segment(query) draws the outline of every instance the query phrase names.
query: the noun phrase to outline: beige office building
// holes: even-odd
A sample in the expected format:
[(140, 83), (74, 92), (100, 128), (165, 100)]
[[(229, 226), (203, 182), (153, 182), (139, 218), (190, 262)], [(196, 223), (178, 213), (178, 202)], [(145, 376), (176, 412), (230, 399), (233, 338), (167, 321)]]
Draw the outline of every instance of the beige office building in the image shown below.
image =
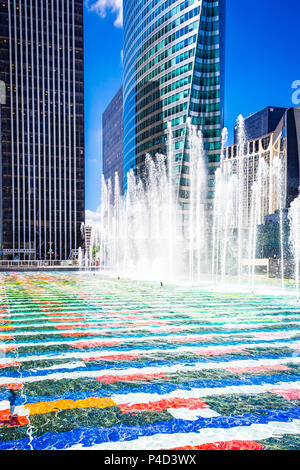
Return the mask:
[[(300, 140), (300, 108), (292, 108), (284, 111), (280, 120), (272, 131), (259, 137), (247, 139), (241, 144), (236, 143), (224, 149), (222, 165), (225, 171), (231, 174), (243, 175), (244, 203), (244, 216), (245, 226), (247, 228), (250, 218), (253, 183), (258, 180), (259, 166), (262, 159), (268, 166), (263, 181), (263, 200), (261, 214), (261, 223), (263, 223), (266, 215), (275, 213), (280, 207), (286, 208), (297, 195), (300, 180), (299, 176)], [(249, 118), (249, 123), (245, 120), (246, 136), (248, 126), (250, 135), (258, 135), (263, 127), (270, 128), (270, 126), (259, 126), (254, 129), (250, 124), (255, 122), (256, 114)], [(282, 197), (282, 202), (280, 206), (280, 193)], [(281, 165), (278, 170), (278, 159)]]

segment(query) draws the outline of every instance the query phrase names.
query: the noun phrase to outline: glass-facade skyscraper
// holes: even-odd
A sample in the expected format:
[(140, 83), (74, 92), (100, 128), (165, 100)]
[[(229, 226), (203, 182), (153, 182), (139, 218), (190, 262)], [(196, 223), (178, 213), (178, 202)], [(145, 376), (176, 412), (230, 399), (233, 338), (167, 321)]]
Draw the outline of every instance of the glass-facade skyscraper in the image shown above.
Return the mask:
[(103, 149), (103, 174), (106, 182), (110, 179), (113, 185), (115, 178), (115, 173), (118, 173), (119, 182), (121, 191), (123, 191), (123, 87), (121, 87), (105, 110), (102, 117), (102, 127)]
[(214, 173), (220, 161), (221, 141), (221, 130), (223, 126), (225, 22), (225, 0), (124, 0), (124, 183), (126, 187), (126, 175), (132, 167), (138, 174), (142, 169), (146, 154), (166, 153), (168, 121), (172, 123), (172, 132), (174, 163), (174, 181), (178, 190), (178, 200), (183, 203), (189, 198), (187, 136), (187, 118), (202, 131), (208, 166), (208, 183), (207, 206), (211, 207), (214, 191)]
[(3, 203), (1, 251), (5, 257), (24, 259), (68, 259), (72, 253), (81, 243), (81, 225), (84, 220), (84, 108), (83, 31), (83, 0), (3, 0), (0, 5), (0, 79), (6, 85), (6, 104), (2, 106), (2, 199)]

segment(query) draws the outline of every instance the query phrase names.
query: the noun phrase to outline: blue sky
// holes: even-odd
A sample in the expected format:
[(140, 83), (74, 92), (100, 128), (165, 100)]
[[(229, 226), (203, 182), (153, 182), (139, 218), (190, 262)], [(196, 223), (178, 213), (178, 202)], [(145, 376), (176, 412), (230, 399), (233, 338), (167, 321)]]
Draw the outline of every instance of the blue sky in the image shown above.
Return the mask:
[[(266, 106), (293, 106), (291, 99), (292, 93), (292, 82), (300, 79), (300, 55), (299, 51), (300, 37), (299, 29), (300, 7), (300, 0), (227, 0), (227, 14), (225, 108), (225, 125), (229, 128), (230, 137), (237, 117), (240, 113), (246, 116), (259, 110)], [(94, 212), (100, 204), (100, 183), (102, 167), (102, 113), (122, 83), (122, 34), (120, 10), (122, 0), (86, 0), (85, 15), (85, 109), (86, 131), (86, 208)]]

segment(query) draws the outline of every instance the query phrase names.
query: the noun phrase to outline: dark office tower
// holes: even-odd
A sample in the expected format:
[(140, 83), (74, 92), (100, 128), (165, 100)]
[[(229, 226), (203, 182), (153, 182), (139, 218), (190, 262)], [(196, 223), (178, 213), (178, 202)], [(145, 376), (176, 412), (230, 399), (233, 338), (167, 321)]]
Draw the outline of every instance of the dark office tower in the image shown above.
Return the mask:
[(105, 180), (108, 181), (109, 179), (113, 182), (115, 178), (115, 173), (118, 173), (121, 191), (123, 191), (123, 88), (121, 88), (110, 103), (104, 112), (102, 118), (103, 140), (103, 172)]
[(208, 184), (207, 205), (210, 209), (214, 193), (214, 172), (220, 161), (221, 131), (223, 124), (224, 70), (225, 34), (225, 0), (124, 0), (124, 178), (132, 167), (138, 174), (142, 169), (146, 154), (166, 153), (167, 131), (168, 121), (172, 124), (173, 155), (174, 165), (174, 181), (179, 202), (183, 204), (189, 200), (189, 158), (187, 148), (187, 119), (190, 118), (193, 124), (202, 130), (208, 165)]
[(0, 78), (6, 85), (6, 104), (2, 106), (2, 136), (3, 250), (4, 256), (25, 259), (67, 259), (81, 243), (80, 225), (84, 220), (84, 119), (83, 74), (83, 0), (3, 0), (0, 5)]
[[(245, 119), (245, 131), (247, 139), (252, 140), (268, 134), (274, 132), (282, 118), (287, 110), (287, 108), (277, 107), (273, 107), (269, 106), (260, 111), (256, 113), (251, 115)], [(234, 132), (234, 144), (238, 144), (238, 129), (235, 125)]]

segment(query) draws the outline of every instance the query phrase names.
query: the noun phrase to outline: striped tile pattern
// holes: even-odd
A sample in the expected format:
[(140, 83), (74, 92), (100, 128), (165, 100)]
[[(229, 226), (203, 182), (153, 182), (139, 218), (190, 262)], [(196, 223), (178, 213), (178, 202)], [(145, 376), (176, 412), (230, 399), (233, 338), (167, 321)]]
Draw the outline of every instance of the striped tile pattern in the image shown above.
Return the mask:
[[(161, 287), (152, 283), (105, 279), (93, 274), (0, 274), (0, 449), (150, 449), (300, 449), (300, 307), (292, 297), (275, 295), (256, 296), (251, 294), (216, 293), (187, 285)], [(13, 388), (17, 396), (15, 418), (10, 417), (8, 399)]]

